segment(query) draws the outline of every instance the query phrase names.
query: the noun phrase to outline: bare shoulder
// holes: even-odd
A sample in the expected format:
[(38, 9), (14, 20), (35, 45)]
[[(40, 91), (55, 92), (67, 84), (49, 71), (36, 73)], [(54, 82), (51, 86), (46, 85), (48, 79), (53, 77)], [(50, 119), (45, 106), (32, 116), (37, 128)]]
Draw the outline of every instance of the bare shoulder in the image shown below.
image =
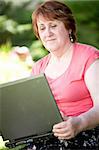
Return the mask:
[(90, 76), (94, 74), (94, 75), (98, 73), (99, 73), (99, 58), (95, 60), (90, 66), (87, 70), (85, 74), (85, 77), (90, 75)]

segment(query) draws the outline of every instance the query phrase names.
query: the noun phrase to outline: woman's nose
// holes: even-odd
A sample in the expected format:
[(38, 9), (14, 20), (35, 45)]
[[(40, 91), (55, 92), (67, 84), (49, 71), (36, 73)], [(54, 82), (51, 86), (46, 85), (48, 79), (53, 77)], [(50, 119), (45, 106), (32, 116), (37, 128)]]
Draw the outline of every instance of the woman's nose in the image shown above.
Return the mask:
[(52, 36), (53, 34), (50, 28), (48, 28), (50, 27), (46, 28), (46, 35), (48, 36)]

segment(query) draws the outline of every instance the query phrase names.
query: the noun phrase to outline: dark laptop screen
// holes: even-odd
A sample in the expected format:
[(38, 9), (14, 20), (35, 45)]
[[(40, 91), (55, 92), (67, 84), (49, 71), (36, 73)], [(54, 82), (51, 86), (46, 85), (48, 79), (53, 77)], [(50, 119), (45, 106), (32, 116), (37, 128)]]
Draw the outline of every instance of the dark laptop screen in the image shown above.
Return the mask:
[(8, 139), (11, 141), (28, 137), (32, 136), (38, 136), (46, 134), (51, 132), (52, 130), (52, 126), (56, 123), (62, 121), (62, 118), (59, 111), (52, 94), (45, 76), (46, 75), (42, 74), (41, 75), (33, 77), (31, 77), (23, 79), (17, 81), (2, 85), (0, 88), (1, 96), (1, 122), (1, 130), (3, 137), (6, 141)]

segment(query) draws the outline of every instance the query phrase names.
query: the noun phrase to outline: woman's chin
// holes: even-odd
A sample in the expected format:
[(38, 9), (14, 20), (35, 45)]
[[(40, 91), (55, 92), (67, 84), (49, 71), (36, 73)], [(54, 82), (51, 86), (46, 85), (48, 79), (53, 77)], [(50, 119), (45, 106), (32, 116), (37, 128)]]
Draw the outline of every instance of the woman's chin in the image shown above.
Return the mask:
[(50, 52), (52, 52), (57, 51), (57, 47), (52, 45), (44, 47)]

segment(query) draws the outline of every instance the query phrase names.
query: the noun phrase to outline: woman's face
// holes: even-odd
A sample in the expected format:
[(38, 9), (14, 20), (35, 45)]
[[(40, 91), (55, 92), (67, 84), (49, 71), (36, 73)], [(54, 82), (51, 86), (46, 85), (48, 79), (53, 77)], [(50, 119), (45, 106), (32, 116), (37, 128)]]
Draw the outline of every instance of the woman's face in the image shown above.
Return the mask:
[(49, 51), (53, 53), (56, 52), (64, 50), (64, 49), (66, 45), (66, 44), (70, 43), (69, 35), (69, 31), (67, 30), (66, 29), (62, 21), (57, 20), (49, 21), (51, 20), (46, 20), (43, 16), (39, 16), (37, 20), (37, 24), (38, 28), (39, 36), (45, 48)]

